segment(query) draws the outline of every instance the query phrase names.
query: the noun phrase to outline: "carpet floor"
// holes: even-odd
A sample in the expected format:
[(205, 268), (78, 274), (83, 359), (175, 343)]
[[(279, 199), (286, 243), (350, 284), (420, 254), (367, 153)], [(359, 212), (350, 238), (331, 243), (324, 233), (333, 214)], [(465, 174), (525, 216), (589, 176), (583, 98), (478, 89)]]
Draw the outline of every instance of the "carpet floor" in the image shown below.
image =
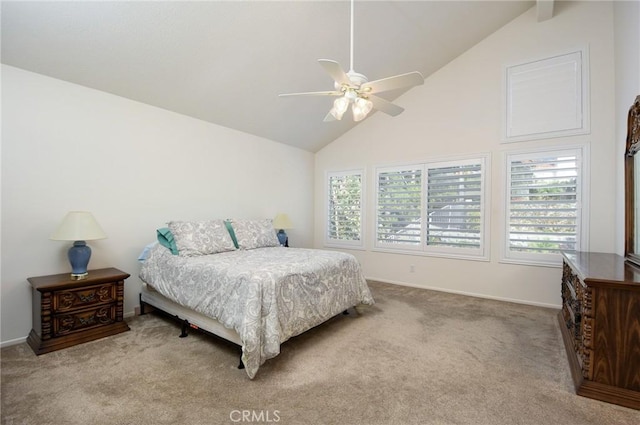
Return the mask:
[(4, 425), (171, 424), (196, 425), (250, 423), (309, 424), (497, 424), (574, 425), (640, 424), (639, 411), (576, 396), (554, 310), (372, 282), (369, 283), (377, 304), (335, 318), (283, 344), (281, 355), (264, 363), (253, 381), (238, 367), (239, 347), (193, 331), (188, 338), (178, 338), (179, 324), (153, 313), (128, 319), (131, 331), (36, 357), (26, 343), (1, 349), (1, 418)]

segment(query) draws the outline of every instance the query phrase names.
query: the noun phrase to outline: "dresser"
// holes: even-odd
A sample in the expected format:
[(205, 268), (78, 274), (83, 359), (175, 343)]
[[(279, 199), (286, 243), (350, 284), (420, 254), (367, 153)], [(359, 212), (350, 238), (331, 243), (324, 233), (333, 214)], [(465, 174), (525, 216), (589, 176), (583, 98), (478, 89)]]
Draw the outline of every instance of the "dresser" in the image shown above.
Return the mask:
[(640, 410), (640, 269), (627, 264), (623, 257), (613, 254), (571, 251), (563, 253), (562, 294), (562, 309), (558, 316), (562, 335), (576, 391), (579, 395)]
[(82, 280), (72, 280), (69, 273), (27, 278), (32, 287), (33, 303), (33, 327), (26, 341), (37, 355), (46, 353), (130, 330), (123, 318), (124, 282), (130, 275), (115, 268), (96, 269), (90, 270), (87, 278)]

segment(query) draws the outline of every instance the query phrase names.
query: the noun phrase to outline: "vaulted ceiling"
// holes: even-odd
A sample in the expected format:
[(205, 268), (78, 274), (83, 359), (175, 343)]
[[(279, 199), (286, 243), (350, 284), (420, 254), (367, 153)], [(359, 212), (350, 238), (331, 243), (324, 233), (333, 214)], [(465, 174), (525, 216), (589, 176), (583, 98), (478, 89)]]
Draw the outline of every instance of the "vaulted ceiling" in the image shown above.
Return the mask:
[[(348, 115), (341, 121), (322, 122), (333, 101), (328, 97), (278, 97), (279, 93), (332, 90), (333, 82), (316, 61), (321, 58), (336, 60), (348, 71), (349, 65), (350, 3), (343, 1), (245, 1), (102, 2), (86, 1), (2, 2), (2, 63), (117, 95), (314, 152), (325, 146), (356, 125)], [(411, 71), (420, 71), (425, 78), (534, 5), (535, 1), (355, 1), (354, 69), (373, 80)], [(539, 0), (538, 13), (548, 14), (551, 2)], [(403, 93), (395, 91), (382, 96), (391, 101)]]

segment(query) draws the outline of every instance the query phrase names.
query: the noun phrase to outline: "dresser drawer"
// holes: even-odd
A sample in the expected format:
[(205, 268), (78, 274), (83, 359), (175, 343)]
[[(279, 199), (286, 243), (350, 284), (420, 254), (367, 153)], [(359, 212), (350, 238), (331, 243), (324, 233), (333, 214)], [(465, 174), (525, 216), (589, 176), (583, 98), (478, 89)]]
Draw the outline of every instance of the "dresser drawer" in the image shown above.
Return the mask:
[(87, 287), (58, 291), (53, 292), (52, 301), (52, 307), (54, 314), (60, 312), (66, 312), (72, 310), (81, 309), (100, 304), (111, 303), (116, 301), (117, 293), (116, 295), (117, 286), (112, 283)]
[(73, 312), (66, 314), (58, 314), (53, 316), (52, 321), (52, 337), (57, 337), (69, 334), (74, 332), (83, 331), (95, 327), (103, 326), (111, 324), (116, 321), (116, 307), (114, 303), (113, 305), (99, 306), (94, 308)]
[(69, 273), (63, 273), (28, 278), (32, 291), (33, 327), (27, 338), (27, 342), (35, 354), (39, 355), (124, 332), (130, 330), (123, 317), (124, 299), (124, 282), (131, 275), (115, 268), (103, 268), (105, 269), (90, 270), (87, 277), (81, 280), (73, 279)]

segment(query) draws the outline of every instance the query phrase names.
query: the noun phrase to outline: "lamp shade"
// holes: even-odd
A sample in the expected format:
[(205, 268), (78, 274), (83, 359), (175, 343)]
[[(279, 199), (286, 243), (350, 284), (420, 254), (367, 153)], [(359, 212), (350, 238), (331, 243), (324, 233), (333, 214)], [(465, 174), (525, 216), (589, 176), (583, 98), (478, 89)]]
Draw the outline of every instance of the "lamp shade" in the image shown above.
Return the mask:
[(331, 115), (337, 120), (341, 120), (348, 107), (350, 103), (349, 99), (345, 96), (337, 98), (334, 102), (333, 107), (330, 111)]
[(277, 214), (273, 221), (273, 227), (276, 229), (292, 229), (293, 227), (292, 223), (287, 214), (279, 213), (281, 214)]
[(106, 235), (91, 213), (86, 211), (72, 211), (67, 213), (58, 227), (50, 237), (51, 240), (78, 241), (105, 239)]
[(372, 108), (374, 104), (369, 100), (364, 98), (358, 97), (354, 102), (352, 106), (353, 118), (355, 122), (360, 121), (365, 118)]

